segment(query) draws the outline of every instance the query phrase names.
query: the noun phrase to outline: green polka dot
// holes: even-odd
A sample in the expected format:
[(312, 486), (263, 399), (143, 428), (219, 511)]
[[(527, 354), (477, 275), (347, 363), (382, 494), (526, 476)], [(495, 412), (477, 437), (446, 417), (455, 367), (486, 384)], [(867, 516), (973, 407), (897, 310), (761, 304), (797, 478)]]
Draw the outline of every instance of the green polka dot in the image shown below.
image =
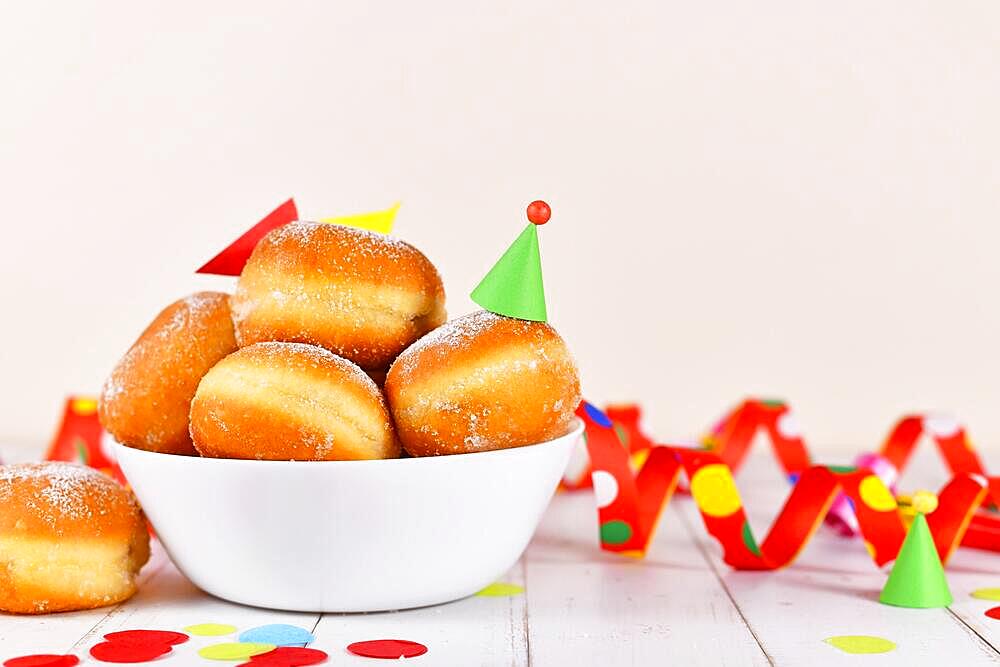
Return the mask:
[(614, 423), (613, 428), (621, 444), (627, 449), (629, 446), (629, 442), (628, 435), (624, 428), (620, 424)]
[(828, 470), (835, 473), (846, 474), (852, 473), (857, 471), (857, 466), (841, 465), (829, 465), (826, 466)]
[(759, 401), (762, 405), (771, 408), (779, 408), (785, 406), (785, 401), (780, 399), (763, 399)]
[(619, 520), (613, 520), (603, 523), (600, 527), (600, 538), (603, 543), (615, 545), (627, 542), (632, 536), (633, 532), (631, 526), (626, 522)]
[(742, 537), (744, 544), (750, 552), (759, 557), (761, 556), (760, 550), (752, 533), (751, 527), (747, 521), (745, 521), (742, 530)]

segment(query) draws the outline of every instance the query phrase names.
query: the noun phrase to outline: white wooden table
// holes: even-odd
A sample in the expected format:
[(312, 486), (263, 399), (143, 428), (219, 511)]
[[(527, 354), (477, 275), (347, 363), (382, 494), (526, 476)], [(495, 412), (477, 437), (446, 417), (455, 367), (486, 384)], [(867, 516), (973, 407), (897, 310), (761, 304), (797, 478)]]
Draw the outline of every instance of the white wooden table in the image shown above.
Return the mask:
[[(142, 590), (131, 600), (114, 608), (38, 617), (0, 616), (0, 659), (34, 652), (73, 652), (86, 664), (97, 664), (86, 651), (106, 633), (124, 629), (178, 629), (201, 622), (227, 623), (245, 629), (268, 623), (290, 623), (312, 630), (318, 639), (311, 645), (329, 652), (331, 665), (380, 663), (346, 653), (345, 646), (354, 641), (388, 638), (409, 639), (428, 645), (429, 653), (411, 660), (424, 665), (600, 665), (860, 665), (1000, 664), (1000, 623), (982, 613), (995, 604), (970, 597), (972, 589), (1000, 586), (1000, 555), (960, 548), (947, 570), (955, 602), (949, 609), (913, 610), (881, 606), (876, 598), (886, 576), (873, 565), (860, 542), (843, 540), (823, 528), (792, 568), (772, 573), (734, 572), (721, 562), (715, 542), (708, 537), (689, 498), (681, 496), (670, 502), (648, 557), (641, 562), (601, 552), (597, 547), (595, 510), (590, 492), (560, 494), (555, 498), (526, 554), (501, 580), (525, 586), (525, 594), (512, 597), (474, 597), (435, 607), (388, 613), (343, 615), (276, 612), (231, 604), (199, 592), (173, 566), (158, 545), (142, 576)], [(760, 540), (789, 489), (764, 450), (759, 446), (737, 478), (752, 522)], [(879, 655), (847, 655), (822, 641), (836, 635), (876, 635), (897, 643), (897, 650)], [(929, 474), (906, 473), (903, 486), (936, 488), (946, 477), (925, 446), (915, 467)], [(236, 639), (195, 637), (158, 662), (168, 665), (212, 665), (195, 654), (200, 646)], [(14, 454), (0, 449), (6, 460), (25, 457), (22, 449)], [(848, 462), (846, 454), (829, 462)]]

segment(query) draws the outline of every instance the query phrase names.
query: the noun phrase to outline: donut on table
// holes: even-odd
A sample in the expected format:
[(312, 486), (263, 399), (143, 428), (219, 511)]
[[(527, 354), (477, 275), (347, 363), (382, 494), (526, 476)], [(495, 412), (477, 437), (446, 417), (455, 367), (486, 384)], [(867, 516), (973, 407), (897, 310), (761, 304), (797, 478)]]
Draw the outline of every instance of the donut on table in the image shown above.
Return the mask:
[(99, 416), (102, 425), (118, 442), (136, 448), (163, 453), (196, 455), (189, 434), (189, 416), (190, 404), (201, 377), (218, 361), (237, 348), (227, 294), (215, 292), (199, 292), (171, 304), (158, 315), (118, 363), (105, 383), (99, 401)]
[(0, 611), (25, 614), (35, 614), (87, 609), (118, 603), (132, 596), (136, 589), (136, 576), (149, 557), (149, 535), (141, 510), (132, 493), (109, 477), (91, 468), (58, 462), (0, 465), (0, 570)]
[(385, 371), (397, 355), (411, 343), (445, 321), (444, 290), (438, 271), (422, 253), (407, 243), (375, 233), (334, 224), (295, 222), (271, 231), (257, 244), (239, 279), (233, 299), (233, 310), (238, 342), (242, 346), (265, 341), (299, 342), (319, 345), (371, 371)]
[(223, 359), (203, 377), (191, 406), (191, 434), (197, 451), (205, 457), (274, 460), (344, 460), (394, 458), (400, 451), (384, 398), (372, 379), (358, 366), (321, 347), (301, 343), (267, 342), (247, 346)]
[(577, 368), (563, 340), (549, 324), (510, 318), (482, 310), (451, 321), (425, 336), (402, 353), (391, 366), (384, 386), (400, 441), (409, 455), (420, 456), (476, 452), (536, 444), (568, 433), (581, 397)]

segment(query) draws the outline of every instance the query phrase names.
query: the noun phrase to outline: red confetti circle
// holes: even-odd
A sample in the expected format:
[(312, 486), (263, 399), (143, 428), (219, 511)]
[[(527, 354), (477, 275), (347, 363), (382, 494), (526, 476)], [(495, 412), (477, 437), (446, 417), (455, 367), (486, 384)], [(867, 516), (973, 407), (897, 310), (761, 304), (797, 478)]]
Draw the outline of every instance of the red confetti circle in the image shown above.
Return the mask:
[(529, 221), (536, 225), (542, 225), (549, 221), (551, 214), (551, 210), (549, 206), (546, 202), (537, 199), (527, 206), (527, 216)]
[(119, 663), (138, 663), (150, 661), (172, 651), (170, 645), (161, 643), (153, 645), (133, 645), (127, 642), (105, 642), (94, 645), (90, 650), (90, 654), (96, 659), (104, 662)]
[(79, 664), (79, 659), (74, 655), (39, 654), (16, 657), (6, 660), (3, 664), (4, 667), (72, 667)]
[(322, 663), (328, 658), (328, 654), (321, 650), (301, 647), (279, 647), (269, 652), (252, 656), (249, 662), (242, 663), (239, 667), (302, 667)]
[(407, 640), (383, 639), (358, 642), (348, 645), (347, 650), (353, 654), (365, 657), (385, 659), (395, 659), (416, 657), (427, 653), (427, 647), (419, 643)]
[(168, 646), (180, 644), (189, 640), (189, 636), (183, 633), (169, 631), (149, 630), (127, 630), (105, 634), (104, 638), (108, 641), (119, 643), (126, 643), (133, 646)]
[(988, 609), (989, 610), (985, 611), (985, 615), (993, 619), (1000, 620), (1000, 606), (999, 606)]

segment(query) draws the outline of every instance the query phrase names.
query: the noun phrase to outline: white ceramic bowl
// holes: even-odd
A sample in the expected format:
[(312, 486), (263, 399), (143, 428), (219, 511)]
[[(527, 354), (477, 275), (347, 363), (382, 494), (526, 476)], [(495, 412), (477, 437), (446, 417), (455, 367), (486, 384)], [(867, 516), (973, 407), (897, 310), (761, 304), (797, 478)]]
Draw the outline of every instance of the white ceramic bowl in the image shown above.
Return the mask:
[(114, 444), (118, 461), (173, 562), (195, 585), (215, 596), (243, 604), (296, 611), (354, 612), (399, 609), (441, 603), (473, 594), (503, 575), (521, 556), (555, 490), (583, 426), (578, 422), (570, 433), (553, 441), (519, 448), (453, 456), (370, 461), (298, 462), (212, 459), (153, 453)]

